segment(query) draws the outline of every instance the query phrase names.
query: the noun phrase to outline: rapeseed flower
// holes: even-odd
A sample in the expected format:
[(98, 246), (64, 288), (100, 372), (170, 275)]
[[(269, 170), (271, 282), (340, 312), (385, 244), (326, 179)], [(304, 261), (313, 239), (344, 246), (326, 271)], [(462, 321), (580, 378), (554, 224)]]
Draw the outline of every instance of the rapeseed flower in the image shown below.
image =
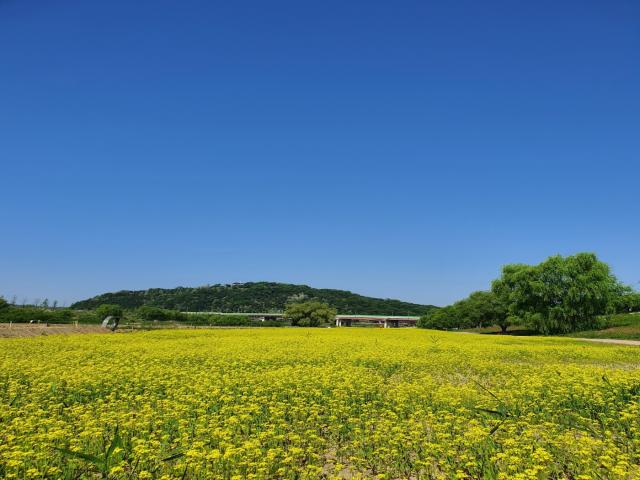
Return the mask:
[(408, 329), (263, 329), (136, 332), (129, 334), (10, 339), (0, 340), (0, 478), (23, 479), (183, 479), (414, 479), (640, 479), (640, 351), (629, 347), (587, 344), (567, 339), (476, 336)]

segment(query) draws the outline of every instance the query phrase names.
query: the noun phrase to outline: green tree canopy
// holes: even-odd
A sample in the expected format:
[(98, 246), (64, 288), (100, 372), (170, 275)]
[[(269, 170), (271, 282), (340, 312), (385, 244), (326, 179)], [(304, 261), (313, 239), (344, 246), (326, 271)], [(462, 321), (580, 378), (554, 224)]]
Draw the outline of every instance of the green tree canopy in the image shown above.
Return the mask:
[(538, 265), (532, 266), (518, 264), (508, 265), (503, 268), (501, 277), (492, 283), (492, 291), (508, 309), (510, 315), (517, 318), (535, 330), (545, 334), (569, 332), (597, 328), (597, 317), (614, 311), (617, 302), (623, 290), (622, 286), (612, 274), (608, 265), (598, 260), (595, 254), (587, 253), (580, 253), (573, 256), (563, 257), (559, 255), (553, 256)]
[(445, 329), (476, 328), (494, 324), (499, 325), (504, 333), (510, 324), (507, 307), (496, 294), (490, 291), (478, 291), (473, 293), (467, 298), (459, 301), (450, 306), (439, 309), (422, 316), (417, 325), (422, 328)]
[(617, 301), (616, 310), (619, 313), (640, 312), (640, 292), (634, 292), (631, 288), (627, 288)]
[(284, 314), (285, 318), (290, 321), (292, 325), (297, 326), (317, 327), (323, 324), (332, 323), (337, 313), (335, 309), (324, 303), (316, 301), (307, 301), (309, 302), (293, 303), (286, 306)]
[(417, 327), (424, 328), (442, 330), (461, 328), (467, 328), (465, 327), (461, 327), (463, 321), (458, 314), (456, 307), (453, 304), (430, 312), (420, 317), (417, 323)]
[(118, 319), (122, 318), (123, 313), (123, 309), (119, 305), (107, 304), (102, 304), (96, 308), (95, 312), (97, 317), (101, 320), (106, 318), (110, 316)]
[(466, 300), (462, 302), (465, 315), (469, 320), (469, 322), (479, 327), (490, 325), (497, 325), (501, 327), (502, 332), (505, 332), (510, 324), (507, 306), (498, 295), (491, 291), (478, 291), (471, 294)]
[(179, 320), (184, 320), (184, 315), (177, 311), (165, 309), (144, 305), (135, 309), (135, 315), (139, 318), (143, 320), (150, 321), (159, 320), (157, 321)]

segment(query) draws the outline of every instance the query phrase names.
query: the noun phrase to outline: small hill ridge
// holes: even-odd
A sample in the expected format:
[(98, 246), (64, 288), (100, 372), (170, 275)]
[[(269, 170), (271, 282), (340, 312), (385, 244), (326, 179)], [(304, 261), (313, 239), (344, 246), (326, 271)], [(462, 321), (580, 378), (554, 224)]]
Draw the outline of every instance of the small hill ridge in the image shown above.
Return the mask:
[(431, 305), (423, 305), (392, 299), (373, 298), (342, 290), (313, 288), (309, 286), (270, 282), (251, 282), (226, 285), (211, 285), (199, 287), (179, 287), (171, 289), (156, 288), (145, 290), (106, 293), (72, 304), (73, 309), (92, 309), (102, 304), (115, 304), (131, 309), (145, 305), (182, 311), (193, 311), (238, 312), (242, 313), (255, 312), (279, 312), (284, 310), (286, 304), (297, 301), (318, 300), (328, 304), (337, 310), (339, 314), (417, 315), (422, 315), (438, 307)]

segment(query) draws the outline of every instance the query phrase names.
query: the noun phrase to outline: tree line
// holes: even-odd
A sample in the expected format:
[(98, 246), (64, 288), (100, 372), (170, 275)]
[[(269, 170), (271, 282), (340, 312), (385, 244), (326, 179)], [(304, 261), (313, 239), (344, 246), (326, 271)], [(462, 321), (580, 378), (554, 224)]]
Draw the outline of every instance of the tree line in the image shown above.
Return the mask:
[(75, 311), (68, 308), (61, 308), (50, 305), (16, 305), (7, 302), (4, 298), (0, 297), (0, 322), (5, 323), (29, 323), (33, 322), (46, 323), (70, 323), (76, 321), (82, 323), (93, 323), (97, 320), (93, 312)]
[(305, 327), (315, 327), (332, 325), (337, 313), (335, 309), (324, 303), (315, 301), (294, 301), (286, 306), (282, 320), (258, 320), (241, 314), (235, 315), (205, 314), (190, 314), (148, 306), (141, 306), (134, 310), (125, 310), (120, 305), (108, 304), (100, 305), (95, 311), (96, 318), (100, 320), (110, 317), (120, 319), (126, 317), (140, 321), (149, 322), (162, 322), (166, 321), (185, 322), (191, 324), (215, 326), (282, 326), (287, 325)]
[(573, 256), (553, 256), (537, 265), (511, 264), (503, 267), (500, 277), (492, 282), (490, 290), (474, 292), (465, 299), (422, 316), (418, 323), (418, 327), (438, 329), (465, 329), (498, 325), (504, 333), (510, 325), (523, 326), (541, 334), (556, 334), (601, 328), (602, 316), (610, 314), (640, 311), (640, 293), (618, 281), (607, 264), (601, 261), (593, 253), (580, 253)]
[(121, 306), (116, 304), (102, 304), (91, 310), (77, 310), (66, 308), (55, 309), (49, 306), (18, 306), (8, 303), (4, 298), (0, 297), (0, 322), (7, 323), (31, 323), (64, 324), (75, 322), (86, 324), (94, 324), (99, 323), (109, 317), (129, 323), (176, 322), (204, 326), (257, 326), (262, 327), (287, 325), (313, 327), (332, 325), (337, 311), (325, 303), (314, 301), (306, 301), (302, 298), (295, 299), (285, 307), (283, 320), (266, 320), (262, 321), (243, 314), (224, 315), (211, 313), (190, 314), (174, 310), (144, 305), (134, 309), (125, 309)]

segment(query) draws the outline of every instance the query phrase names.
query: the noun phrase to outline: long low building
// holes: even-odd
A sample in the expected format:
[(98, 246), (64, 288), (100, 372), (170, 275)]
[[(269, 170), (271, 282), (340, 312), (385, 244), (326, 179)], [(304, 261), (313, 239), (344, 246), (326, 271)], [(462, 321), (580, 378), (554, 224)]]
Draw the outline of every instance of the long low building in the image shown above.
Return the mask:
[[(344, 314), (340, 314), (335, 316), (335, 327), (345, 327), (360, 324), (374, 324), (384, 328), (396, 328), (402, 326), (415, 326), (420, 317), (416, 316), (378, 315), (364, 315), (356, 314), (352, 315)], [(246, 313), (200, 312), (184, 312), (191, 314), (208, 314), (238, 316), (243, 316), (251, 318), (255, 320), (263, 321), (272, 320), (281, 320), (285, 317), (283, 313)]]

